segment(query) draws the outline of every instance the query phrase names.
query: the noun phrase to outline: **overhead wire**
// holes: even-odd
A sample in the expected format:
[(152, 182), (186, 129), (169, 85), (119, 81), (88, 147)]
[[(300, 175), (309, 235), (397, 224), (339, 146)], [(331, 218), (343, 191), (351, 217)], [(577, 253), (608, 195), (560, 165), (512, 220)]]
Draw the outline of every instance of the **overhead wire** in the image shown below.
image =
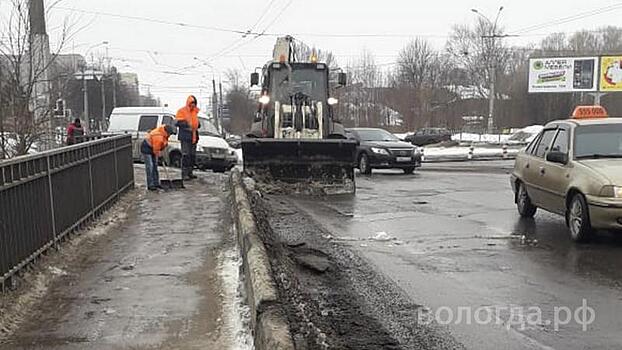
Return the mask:
[(568, 23), (587, 18), (621, 9), (622, 9), (622, 2), (618, 2), (618, 3), (611, 5), (583, 12), (570, 16), (565, 17), (535, 25), (525, 27), (512, 33), (518, 35), (519, 35), (550, 27)]
[(173, 22), (151, 17), (125, 15), (107, 12), (73, 8), (60, 6), (56, 6), (55, 9), (67, 11), (76, 12), (123, 19), (168, 25), (173, 26), (206, 30), (220, 32), (248, 35), (254, 35), (259, 33), (252, 32), (236, 29), (212, 26), (206, 26), (183, 22)]

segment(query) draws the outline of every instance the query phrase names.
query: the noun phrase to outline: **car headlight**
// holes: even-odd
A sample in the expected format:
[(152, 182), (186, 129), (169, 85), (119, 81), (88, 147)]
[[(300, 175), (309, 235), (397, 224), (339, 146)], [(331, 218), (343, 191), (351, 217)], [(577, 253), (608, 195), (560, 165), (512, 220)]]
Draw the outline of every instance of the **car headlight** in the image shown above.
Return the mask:
[(419, 155), (421, 153), (419, 148), (417, 147), (416, 146), (413, 150), (413, 155)]
[(204, 147), (202, 148), (204, 153), (210, 153), (210, 148), (208, 147)]
[(372, 147), (371, 149), (373, 153), (377, 154), (386, 155), (390, 155), (388, 151), (386, 149), (382, 148), (380, 148)]
[(622, 187), (616, 186), (604, 186), (601, 191), (600, 195), (601, 197), (616, 198), (622, 198)]

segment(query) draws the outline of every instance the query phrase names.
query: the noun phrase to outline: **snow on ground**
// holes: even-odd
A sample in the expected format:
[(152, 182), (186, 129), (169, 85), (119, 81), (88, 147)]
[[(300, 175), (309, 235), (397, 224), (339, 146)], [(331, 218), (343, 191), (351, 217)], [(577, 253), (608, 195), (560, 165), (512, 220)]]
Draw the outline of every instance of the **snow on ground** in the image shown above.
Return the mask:
[[(424, 156), (426, 161), (430, 161), (448, 159), (456, 160), (461, 159), (468, 159), (470, 147), (431, 147), (429, 148), (424, 148)], [(491, 158), (496, 157), (500, 158), (503, 157), (503, 148), (501, 147), (496, 148), (486, 147), (475, 147), (473, 151), (473, 159), (482, 158)], [(507, 148), (507, 156), (515, 156), (521, 149), (516, 148)]]
[(224, 305), (225, 311), (223, 315), (225, 323), (226, 333), (231, 339), (229, 340), (236, 350), (254, 350), (253, 339), (250, 331), (250, 307), (244, 302), (245, 298), (243, 289), (244, 284), (240, 277), (240, 268), (242, 264), (242, 260), (237, 245), (223, 252), (219, 257), (219, 275), (221, 276), (223, 283)]
[(529, 143), (545, 128), (541, 125), (533, 125), (524, 128), (516, 132), (508, 139), (508, 143)]
[(494, 143), (504, 143), (509, 139), (511, 135), (505, 134), (486, 134), (464, 133), (460, 133), (452, 135), (452, 140), (456, 141), (467, 142), (473, 142)]
[(401, 140), (404, 140), (407, 136), (415, 134), (413, 132), (409, 132), (407, 133), (395, 133), (393, 134)]
[(243, 164), (243, 152), (241, 148), (234, 150), (237, 156), (238, 160), (238, 164)]

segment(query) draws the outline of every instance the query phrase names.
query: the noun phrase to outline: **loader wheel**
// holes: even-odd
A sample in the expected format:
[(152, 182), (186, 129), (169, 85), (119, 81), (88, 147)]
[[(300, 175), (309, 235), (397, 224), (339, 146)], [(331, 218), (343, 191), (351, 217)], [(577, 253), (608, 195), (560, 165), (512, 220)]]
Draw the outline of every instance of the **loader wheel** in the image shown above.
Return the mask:
[(359, 160), (359, 169), (362, 174), (369, 175), (372, 173), (372, 169), (367, 154), (364, 153), (360, 155)]

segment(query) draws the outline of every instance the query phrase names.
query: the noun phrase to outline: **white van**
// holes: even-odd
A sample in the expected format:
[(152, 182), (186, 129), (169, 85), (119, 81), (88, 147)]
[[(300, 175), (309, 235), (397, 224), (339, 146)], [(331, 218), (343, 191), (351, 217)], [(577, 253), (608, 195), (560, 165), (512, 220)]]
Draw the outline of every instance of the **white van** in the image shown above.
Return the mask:
[[(175, 111), (165, 107), (120, 107), (114, 109), (110, 117), (108, 132), (116, 134), (123, 133), (132, 134), (133, 146), (133, 157), (135, 161), (141, 161), (140, 145), (149, 131), (162, 124), (175, 125)], [(215, 172), (223, 172), (230, 169), (236, 165), (238, 161), (236, 153), (229, 146), (225, 140), (218, 136), (218, 131), (208, 120), (205, 115), (198, 115), (201, 124), (199, 141), (197, 147), (197, 155), (196, 166), (201, 169), (211, 169)], [(169, 146), (165, 151), (163, 157), (168, 164), (179, 167), (181, 163), (181, 145), (174, 134), (169, 139)]]

